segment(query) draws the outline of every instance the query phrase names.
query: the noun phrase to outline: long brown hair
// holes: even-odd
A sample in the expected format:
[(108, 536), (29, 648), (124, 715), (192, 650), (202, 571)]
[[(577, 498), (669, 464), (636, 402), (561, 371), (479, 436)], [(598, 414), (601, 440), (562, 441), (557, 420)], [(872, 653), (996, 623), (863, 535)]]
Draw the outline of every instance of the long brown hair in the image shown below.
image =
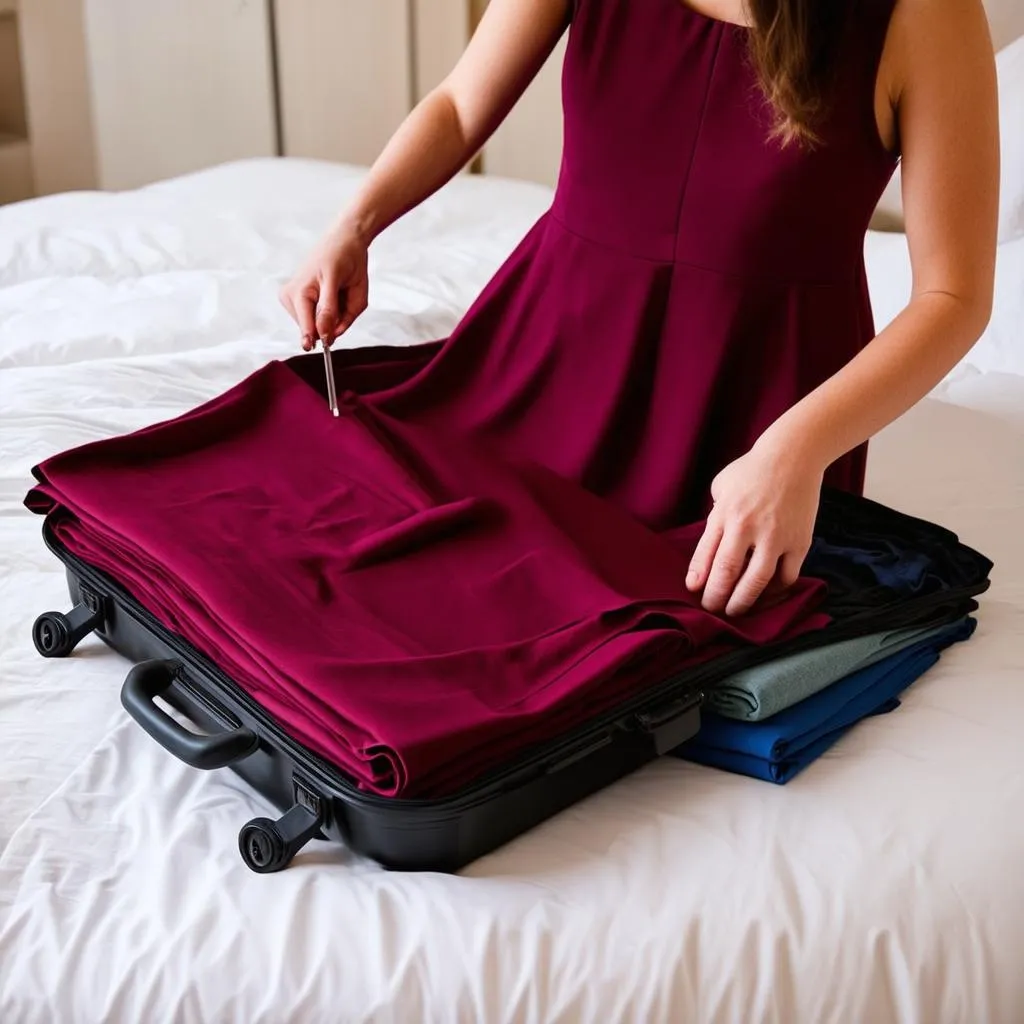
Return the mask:
[(750, 37), (751, 55), (766, 95), (776, 113), (775, 135), (785, 142), (797, 141), (813, 145), (820, 140), (818, 130), (828, 111), (832, 98), (839, 61), (839, 55), (852, 5), (851, 0), (746, 0), (753, 27)]

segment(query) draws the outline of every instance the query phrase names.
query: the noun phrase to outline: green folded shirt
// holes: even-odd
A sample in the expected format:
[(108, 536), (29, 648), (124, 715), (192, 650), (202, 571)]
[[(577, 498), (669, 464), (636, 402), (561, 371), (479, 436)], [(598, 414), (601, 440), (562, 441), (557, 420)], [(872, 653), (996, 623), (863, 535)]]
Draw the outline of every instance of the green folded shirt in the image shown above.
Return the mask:
[(948, 629), (948, 622), (941, 625), (877, 633), (801, 652), (751, 667), (724, 679), (707, 694), (706, 708), (722, 716), (745, 721), (760, 721), (796, 704), (843, 678), (894, 654), (911, 645)]

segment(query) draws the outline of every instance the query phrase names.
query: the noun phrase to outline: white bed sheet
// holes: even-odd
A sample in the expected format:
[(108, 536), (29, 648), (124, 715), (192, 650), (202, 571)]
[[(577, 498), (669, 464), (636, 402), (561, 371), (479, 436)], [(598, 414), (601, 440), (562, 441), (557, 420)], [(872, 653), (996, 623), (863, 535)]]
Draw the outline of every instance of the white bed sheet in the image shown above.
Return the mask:
[[(297, 160), (235, 164), (121, 196), (71, 195), (0, 210), (0, 995), (0, 1021), (10, 1024), (75, 1021), (589, 1021), (1018, 1021), (1024, 1001), (1024, 742), (1024, 365), (1024, 270), (1016, 253), (1001, 259), (1000, 295), (989, 336), (935, 394), (876, 441), (869, 468), (869, 492), (881, 500), (947, 524), (998, 562), (975, 640), (953, 651), (908, 693), (902, 710), (862, 725), (783, 789), (666, 758), (571, 810), (455, 876), (389, 874), (335, 846), (313, 845), (282, 875), (249, 874), (233, 846), (239, 825), (268, 809), (228, 772), (204, 775), (174, 763), (120, 711), (117, 693), (126, 665), (93, 640), (67, 661), (43, 661), (32, 650), (28, 630), (38, 611), (66, 606), (62, 573), (39, 539), (39, 521), (20, 508), (30, 465), (57, 449), (171, 416), (219, 392), (271, 357), (290, 353), (295, 333), (276, 300), (276, 289), (356, 182), (358, 171)], [(465, 177), (390, 232), (375, 249), (370, 312), (356, 326), (355, 341), (411, 341), (443, 335), (549, 199), (545, 189)], [(872, 235), (867, 255), (881, 324), (895, 312), (906, 280), (901, 240)]]

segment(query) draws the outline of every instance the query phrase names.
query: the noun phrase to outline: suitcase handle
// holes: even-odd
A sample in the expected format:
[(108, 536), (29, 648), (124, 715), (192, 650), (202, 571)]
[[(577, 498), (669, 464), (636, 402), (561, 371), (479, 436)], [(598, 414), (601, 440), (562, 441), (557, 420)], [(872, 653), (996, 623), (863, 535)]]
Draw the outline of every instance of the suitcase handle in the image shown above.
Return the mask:
[(225, 767), (246, 757), (255, 751), (258, 745), (258, 736), (243, 725), (214, 735), (198, 735), (187, 730), (160, 708), (154, 699), (169, 689), (182, 667), (180, 661), (156, 659), (139, 663), (130, 670), (121, 689), (121, 703), (130, 716), (154, 739), (169, 752), (192, 767), (207, 770)]

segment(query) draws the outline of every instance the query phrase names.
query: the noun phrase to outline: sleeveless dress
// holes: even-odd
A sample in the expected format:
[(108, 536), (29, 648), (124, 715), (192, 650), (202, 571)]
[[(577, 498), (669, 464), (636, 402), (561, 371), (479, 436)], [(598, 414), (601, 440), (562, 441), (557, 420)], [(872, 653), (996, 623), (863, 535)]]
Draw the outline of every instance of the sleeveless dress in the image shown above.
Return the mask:
[[(782, 413), (847, 363), (874, 334), (863, 261), (863, 244), (870, 216), (896, 164), (876, 133), (874, 82), (894, 0), (856, 0), (833, 106), (817, 147), (785, 146), (769, 137), (771, 116), (748, 57), (748, 29), (703, 15), (678, 0), (575, 0), (563, 72), (564, 152), (554, 200), (446, 341), (410, 349), (335, 350), (336, 367), (344, 386), (400, 419), (483, 438), (508, 458), (537, 461), (626, 509), (657, 531), (699, 520), (710, 507), (710, 484), (718, 471), (745, 452)], [(862, 446), (830, 466), (824, 483), (854, 493), (862, 489), (866, 452)]]
[[(714, 472), (745, 451), (782, 411), (843, 365), (873, 334), (860, 251), (869, 214), (893, 166), (875, 133), (871, 97), (888, 8), (866, 0), (842, 70), (842, 91), (823, 147), (809, 152), (769, 142), (768, 117), (748, 64), (745, 31), (696, 14), (675, 0), (577, 0), (565, 66), (566, 152), (555, 200), (446, 341), (418, 348), (335, 351), (343, 394), (337, 420), (308, 383), (324, 383), (319, 356), (272, 363), (215, 400), (174, 420), (58, 455), (34, 470), (38, 483), (26, 500), (68, 548), (118, 579), (170, 628), (212, 658), (298, 738), (375, 793), (409, 796), (450, 792), (522, 751), (623, 705), (673, 676), (744, 646), (775, 643), (827, 625), (822, 580), (804, 577), (783, 599), (733, 620), (707, 613), (683, 583)], [(860, 488), (863, 452), (832, 467), (830, 481), (852, 490)]]

